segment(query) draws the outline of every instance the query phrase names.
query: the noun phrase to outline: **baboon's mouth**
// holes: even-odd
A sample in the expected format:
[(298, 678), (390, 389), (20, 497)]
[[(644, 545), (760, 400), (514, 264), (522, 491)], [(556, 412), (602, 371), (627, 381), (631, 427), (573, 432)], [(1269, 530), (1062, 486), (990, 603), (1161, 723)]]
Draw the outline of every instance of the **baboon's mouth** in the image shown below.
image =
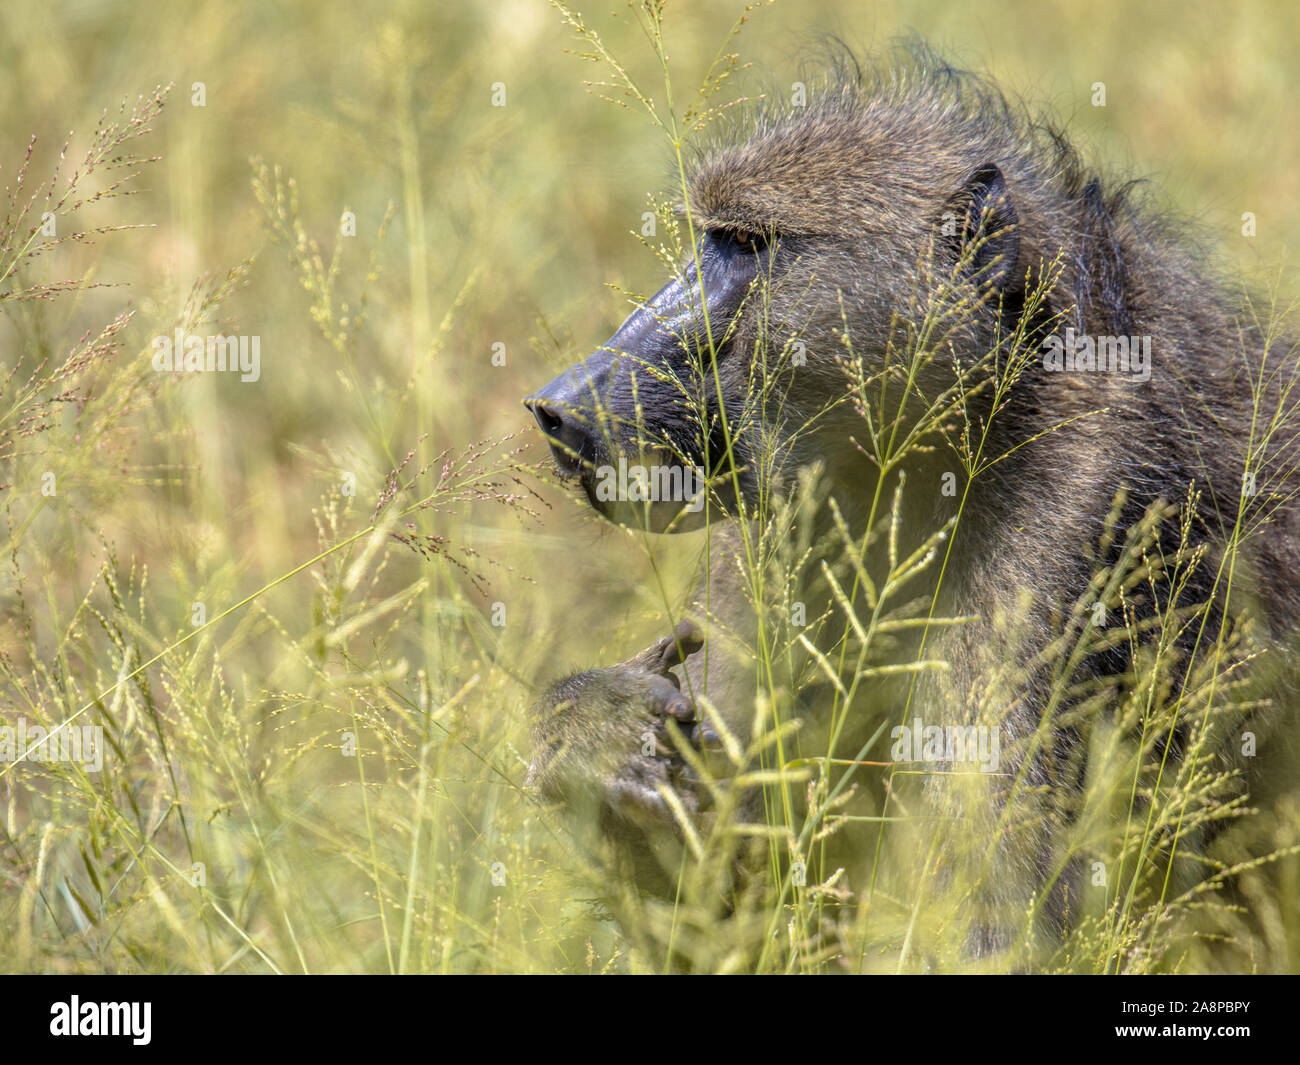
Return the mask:
[[(598, 421), (593, 414), (568, 402), (547, 396), (545, 391), (525, 399), (550, 447), (560, 481), (579, 484), (591, 508), (612, 522), (656, 532), (678, 532), (699, 528), (707, 522), (706, 511), (724, 509), (734, 494), (733, 478), (722, 475), (731, 453), (710, 435), (708, 442), (675, 442), (672, 430), (657, 430), (664, 444), (643, 444), (646, 427), (640, 426), (633, 439), (623, 439), (623, 426), (592, 429)], [(713, 456), (708, 464), (691, 456), (696, 449)]]
[(590, 506), (605, 518), (615, 523), (659, 533), (682, 532), (702, 527), (710, 500), (708, 480), (700, 466), (651, 454), (638, 455), (618, 454), (583, 463), (576, 477)]

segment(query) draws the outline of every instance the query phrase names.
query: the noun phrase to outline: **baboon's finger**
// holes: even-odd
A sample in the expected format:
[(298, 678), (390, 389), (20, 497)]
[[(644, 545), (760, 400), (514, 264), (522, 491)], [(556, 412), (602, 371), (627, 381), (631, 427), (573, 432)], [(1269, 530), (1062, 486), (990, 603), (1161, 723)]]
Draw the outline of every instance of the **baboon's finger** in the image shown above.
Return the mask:
[(705, 722), (701, 722), (695, 725), (690, 737), (693, 744), (699, 749), (713, 751), (718, 751), (723, 749), (720, 737), (712, 724)]
[(666, 673), (670, 668), (682, 664), (686, 658), (703, 648), (703, 634), (698, 626), (692, 621), (684, 618), (675, 628), (673, 635), (660, 642), (663, 646), (658, 671)]
[(667, 645), (671, 642), (671, 638), (666, 638), (658, 641), (622, 663), (622, 668), (657, 673), (663, 672), (660, 667)]
[(683, 663), (684, 659), (699, 650), (703, 645), (703, 636), (698, 626), (689, 620), (684, 620), (677, 625), (673, 634), (658, 641), (622, 664), (626, 667), (661, 674), (675, 680), (668, 670)]
[(661, 717), (671, 717), (683, 724), (693, 723), (695, 719), (695, 710), (690, 700), (681, 692), (677, 679), (670, 674), (661, 676), (657, 674), (648, 679), (650, 682), (644, 694), (645, 706), (654, 714)]

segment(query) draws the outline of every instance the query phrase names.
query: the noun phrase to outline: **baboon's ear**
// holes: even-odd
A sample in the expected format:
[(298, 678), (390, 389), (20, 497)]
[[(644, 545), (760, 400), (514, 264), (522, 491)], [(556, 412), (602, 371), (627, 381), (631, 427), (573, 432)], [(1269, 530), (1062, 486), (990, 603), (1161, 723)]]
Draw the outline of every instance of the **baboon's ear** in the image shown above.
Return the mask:
[(1020, 245), (1018, 230), (1018, 216), (1001, 171), (995, 164), (989, 163), (976, 169), (952, 198), (944, 215), (944, 232), (957, 259), (972, 279), (997, 291), (1004, 291), (1016, 287)]

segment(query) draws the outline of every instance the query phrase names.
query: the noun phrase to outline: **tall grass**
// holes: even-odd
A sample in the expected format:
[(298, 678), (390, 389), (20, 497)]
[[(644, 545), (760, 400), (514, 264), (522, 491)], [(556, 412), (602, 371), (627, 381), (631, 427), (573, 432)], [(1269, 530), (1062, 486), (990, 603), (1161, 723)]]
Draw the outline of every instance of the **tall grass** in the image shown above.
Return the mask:
[[(899, 704), (880, 697), (945, 671), (938, 636), (968, 622), (935, 606), (950, 529), (916, 526), (903, 469), (918, 450), (948, 445), (975, 478), (999, 457), (980, 452), (981, 426), (962, 420), (971, 396), (995, 397), (1015, 379), (1015, 360), (967, 367), (961, 390), (931, 400), (906, 438), (893, 429), (951, 321), (901, 335), (884, 369), (844, 344), (845, 398), (881, 475), (861, 528), (844, 519), (823, 536), (814, 517), (838, 510), (812, 472), (788, 495), (765, 477), (760, 506), (737, 527), (756, 635), (718, 634), (756, 662), (752, 741), (720, 727), (722, 752), (691, 757), (714, 808), (701, 822), (685, 818), (675, 900), (634, 896), (580, 845), (581, 827), (526, 792), (526, 711), (535, 684), (594, 661), (612, 661), (677, 617), (711, 531), (669, 542), (631, 529), (591, 530), (550, 486), (513, 400), (581, 351), (619, 302), (589, 300), (628, 242), (542, 238), (551, 204), (574, 216), (571, 165), (597, 130), (642, 154), (645, 131), (620, 109), (539, 127), (510, 64), (498, 70), (474, 12), (447, 14), (439, 46), (410, 12), (342, 26), (305, 11), (267, 32), (362, 42), (337, 68), (354, 93), (325, 99), (312, 83), (248, 168), (231, 99), (266, 77), (277, 54), (252, 52), (244, 88), (210, 77), (208, 110), (194, 109), (182, 84), (104, 119), (73, 182), (30, 188), (45, 145), (2, 155), (11, 190), (0, 238), (0, 316), (5, 320), (0, 461), (6, 544), (0, 646), (2, 724), (104, 730), (103, 768), (29, 756), (0, 764), (0, 968), (29, 972), (804, 971), (964, 970), (991, 876), (988, 834), (949, 831), (973, 810), (1000, 810), (989, 831), (1027, 837), (1058, 809), (1022, 781), (969, 777), (938, 794), (887, 754)], [(1056, 670), (1118, 638), (1142, 642), (1133, 673), (1094, 691), (1061, 691), (1063, 711), (1089, 723), (1087, 777), (1054, 865), (1101, 860), (1107, 873), (1065, 944), (1045, 944), (1035, 931), (1034, 895), (1008, 920), (1019, 936), (991, 965), (1091, 971), (1293, 969), (1300, 946), (1296, 793), (1281, 785), (1273, 805), (1254, 813), (1235, 779), (1211, 770), (1218, 733), (1250, 709), (1237, 662), (1261, 651), (1249, 633), (1224, 632), (1184, 684), (1168, 636), (1203, 617), (1202, 604), (1170, 602), (1154, 631), (1089, 624), (1094, 601), (1123, 618), (1125, 598), (1149, 579), (1157, 529), (1190, 521), (1191, 499), (1151, 512), (1069, 612), (1041, 667)], [(561, 9), (616, 101), (645, 110), (672, 160), (671, 194), (653, 200), (664, 235), (658, 261), (676, 264), (698, 244), (688, 216), (677, 219), (689, 140), (723, 113), (744, 70), (732, 43), (668, 47), (663, 4), (631, 9), (650, 51), (625, 55), (574, 11)], [(154, 373), (152, 339), (175, 331), (261, 333), (266, 354), (261, 385)], [(756, 364), (747, 411), (778, 403), (787, 343)], [(1024, 662), (988, 677), (980, 708), (996, 724), (1023, 679)], [(205, 14), (203, 40), (243, 43), (248, 12), (227, 23)], [(1197, 833), (1211, 819), (1236, 821), (1204, 855)], [(1003, 662), (1018, 663), (1014, 616), (1000, 625)], [(513, 103), (491, 112), (483, 89), (501, 77)], [(748, 788), (766, 797), (757, 824), (738, 816)], [(505, 36), (493, 47), (518, 60), (537, 47)], [(621, 194), (609, 215), (639, 217), (640, 200)], [(824, 730), (807, 727), (807, 700), (828, 708)], [(723, 432), (728, 447), (756, 430), (748, 417)], [(1169, 759), (1167, 738), (1181, 721), (1186, 757)], [(697, 93), (680, 92), (687, 68), (706, 71)], [(134, 278), (135, 289), (97, 288), (101, 276)], [(1177, 555), (1170, 571), (1222, 562)], [(792, 604), (825, 604), (796, 627)], [(113, 196), (141, 187), (135, 215)], [(159, 12), (163, 40), (188, 40)], [(506, 341), (507, 366), (489, 361), (497, 339)], [(343, 211), (357, 214), (356, 237), (339, 228)], [(168, 167), (170, 198), (149, 194)], [(1261, 410), (1260, 449), (1277, 420)], [(1284, 776), (1295, 753), (1271, 749)]]

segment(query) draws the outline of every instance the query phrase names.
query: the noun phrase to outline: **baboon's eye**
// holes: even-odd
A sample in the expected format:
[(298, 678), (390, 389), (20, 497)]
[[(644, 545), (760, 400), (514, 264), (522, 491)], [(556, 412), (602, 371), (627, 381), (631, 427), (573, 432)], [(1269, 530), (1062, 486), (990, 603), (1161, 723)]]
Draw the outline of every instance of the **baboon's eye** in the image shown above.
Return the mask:
[(768, 238), (763, 234), (743, 229), (719, 229), (711, 231), (713, 238), (720, 243), (732, 245), (741, 250), (756, 252), (763, 250), (768, 245)]

